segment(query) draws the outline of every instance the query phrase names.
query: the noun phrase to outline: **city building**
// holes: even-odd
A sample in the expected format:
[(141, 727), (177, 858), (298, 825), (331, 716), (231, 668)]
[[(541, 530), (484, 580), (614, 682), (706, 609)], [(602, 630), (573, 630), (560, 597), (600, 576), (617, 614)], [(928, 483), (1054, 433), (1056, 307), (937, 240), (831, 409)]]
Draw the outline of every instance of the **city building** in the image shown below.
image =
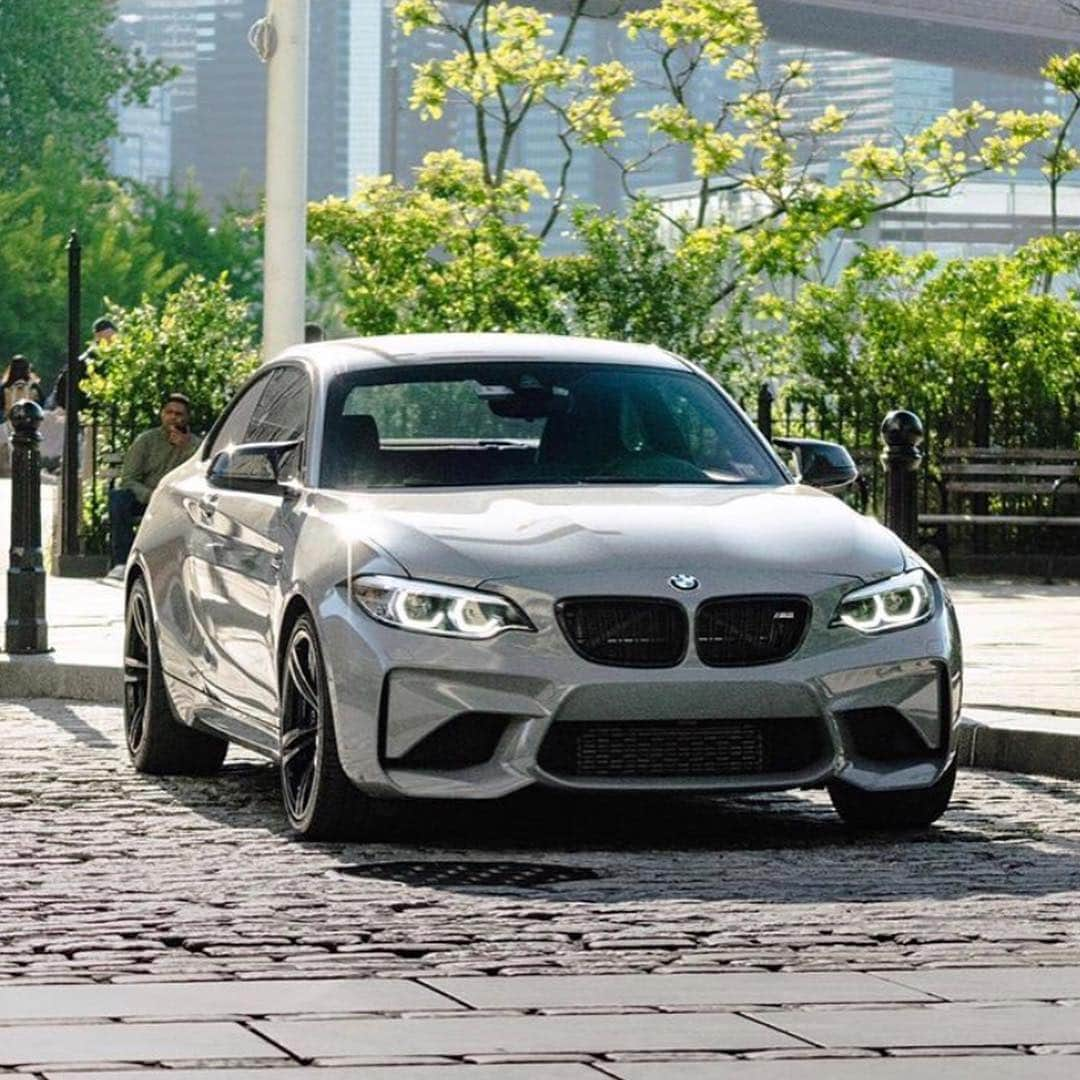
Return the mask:
[[(993, 34), (1030, 53), (1069, 23), (1044, 11), (1044, 0), (1017, 0), (1025, 18), (995, 2), (994, 12), (972, 0), (914, 0), (923, 22), (905, 19), (901, 0), (761, 0), (761, 10), (777, 40), (765, 46), (765, 66), (772, 71), (798, 57), (812, 65), (814, 85), (793, 99), (795, 122), (809, 120), (831, 103), (852, 114), (846, 132), (824, 146), (827, 170), (835, 176), (843, 167), (843, 153), (866, 138), (889, 139), (916, 129), (951, 107), (977, 98), (992, 108), (1058, 109), (1060, 99), (1041, 81), (964, 44), (966, 26), (975, 42)], [(117, 32), (128, 42), (178, 67), (179, 75), (145, 107), (122, 107), (119, 116), (121, 135), (113, 147), (114, 170), (152, 184), (196, 182), (210, 205), (257, 198), (265, 168), (265, 70), (246, 40), (250, 26), (266, 12), (266, 0), (119, 0)], [(311, 70), (309, 144), (309, 195), (315, 199), (352, 190), (358, 177), (387, 173), (407, 184), (427, 152), (453, 146), (469, 156), (477, 153), (474, 115), (467, 103), (451, 104), (437, 123), (424, 120), (408, 104), (415, 67), (431, 57), (448, 55), (452, 47), (443, 35), (421, 31), (405, 37), (393, 22), (393, 0), (318, 0), (311, 5)], [(577, 26), (574, 51), (597, 61), (619, 59), (634, 71), (637, 81), (621, 102), (627, 133), (614, 152), (621, 161), (644, 162), (633, 176), (634, 186), (667, 191), (694, 178), (689, 154), (679, 149), (650, 157), (653, 144), (639, 115), (663, 99), (653, 56), (641, 42), (629, 42), (612, 19), (585, 19)], [(535, 169), (553, 192), (559, 186), (564, 158), (555, 115), (537, 107), (521, 127), (509, 165)], [(565, 180), (574, 201), (612, 211), (624, 204), (625, 194), (618, 166), (596, 151), (578, 150)], [(702, 68), (691, 89), (691, 105), (705, 117), (717, 100), (732, 93), (722, 66)], [(865, 25), (865, 39), (879, 49), (892, 33), (895, 57), (850, 51), (825, 41), (843, 23), (832, 37), (847, 46), (853, 25)], [(969, 65), (957, 67), (940, 62), (938, 43), (924, 43), (931, 24)], [(1028, 197), (1002, 196), (1001, 189), (986, 196), (1019, 207)], [(538, 228), (548, 208), (538, 203), (528, 222)], [(548, 238), (554, 251), (566, 245), (560, 228)], [(1036, 182), (1037, 162), (1015, 180)], [(1031, 214), (1018, 212), (1020, 233), (1032, 226)], [(565, 29), (565, 16), (553, 20), (556, 35)]]

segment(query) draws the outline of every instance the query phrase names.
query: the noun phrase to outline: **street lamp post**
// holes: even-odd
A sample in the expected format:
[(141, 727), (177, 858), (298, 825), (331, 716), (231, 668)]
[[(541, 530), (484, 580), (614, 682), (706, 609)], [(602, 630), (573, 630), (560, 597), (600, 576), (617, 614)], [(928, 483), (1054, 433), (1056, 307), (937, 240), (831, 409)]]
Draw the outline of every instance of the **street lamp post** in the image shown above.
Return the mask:
[(308, 83), (309, 53), (309, 0), (268, 0), (267, 15), (252, 28), (251, 42), (268, 69), (263, 338), (264, 357), (268, 358), (303, 339), (305, 311)]

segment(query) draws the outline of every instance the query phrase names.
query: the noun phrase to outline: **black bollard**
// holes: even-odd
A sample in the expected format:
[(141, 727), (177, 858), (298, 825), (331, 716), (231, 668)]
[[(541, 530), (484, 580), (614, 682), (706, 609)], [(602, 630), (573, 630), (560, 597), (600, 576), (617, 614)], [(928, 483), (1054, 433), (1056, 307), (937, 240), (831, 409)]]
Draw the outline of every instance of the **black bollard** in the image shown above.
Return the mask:
[(885, 524), (910, 546), (917, 546), (917, 474), (922, 458), (919, 448), (924, 432), (922, 422), (916, 414), (905, 410), (894, 410), (886, 415), (881, 426), (881, 433), (885, 448), (882, 454), (882, 461), (885, 471)]
[(757, 425), (761, 433), (766, 439), (771, 441), (773, 433), (772, 416), (772, 409), (775, 398), (775, 394), (769, 382), (764, 382), (760, 385), (757, 397)]
[(38, 431), (44, 415), (37, 402), (23, 400), (13, 406), (8, 417), (15, 432), (12, 441), (12, 476), (11, 543), (8, 577), (8, 609), (5, 627), (5, 652), (27, 654), (48, 652), (48, 630), (45, 612), (46, 580), (42, 557), (41, 534), (40, 435)]

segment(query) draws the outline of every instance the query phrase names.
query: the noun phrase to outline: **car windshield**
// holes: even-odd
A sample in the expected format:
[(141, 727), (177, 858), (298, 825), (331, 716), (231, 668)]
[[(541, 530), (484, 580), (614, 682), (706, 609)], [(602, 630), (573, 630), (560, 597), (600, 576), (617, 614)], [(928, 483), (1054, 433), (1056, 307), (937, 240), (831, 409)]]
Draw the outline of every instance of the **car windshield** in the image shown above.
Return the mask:
[(573, 484), (781, 484), (785, 478), (745, 422), (707, 381), (691, 373), (672, 369), (602, 364), (491, 360), (352, 371), (334, 378), (328, 391), (320, 486), (345, 489)]

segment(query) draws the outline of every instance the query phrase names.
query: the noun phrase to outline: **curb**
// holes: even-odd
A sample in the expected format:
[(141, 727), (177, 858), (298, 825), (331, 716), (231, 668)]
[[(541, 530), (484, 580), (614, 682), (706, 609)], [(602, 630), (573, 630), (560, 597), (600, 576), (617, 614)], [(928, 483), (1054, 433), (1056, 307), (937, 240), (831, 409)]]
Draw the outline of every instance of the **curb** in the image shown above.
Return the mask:
[(101, 664), (81, 664), (58, 661), (51, 655), (12, 655), (0, 653), (0, 683), (5, 698), (50, 698), (74, 700), (90, 703), (117, 705), (123, 703), (124, 685), (122, 669), (113, 665)]
[(1009, 772), (1042, 775), (1065, 779), (1080, 779), (1080, 717), (1056, 714), (990, 710), (970, 710), (963, 716), (958, 735), (958, 758), (960, 765)]

